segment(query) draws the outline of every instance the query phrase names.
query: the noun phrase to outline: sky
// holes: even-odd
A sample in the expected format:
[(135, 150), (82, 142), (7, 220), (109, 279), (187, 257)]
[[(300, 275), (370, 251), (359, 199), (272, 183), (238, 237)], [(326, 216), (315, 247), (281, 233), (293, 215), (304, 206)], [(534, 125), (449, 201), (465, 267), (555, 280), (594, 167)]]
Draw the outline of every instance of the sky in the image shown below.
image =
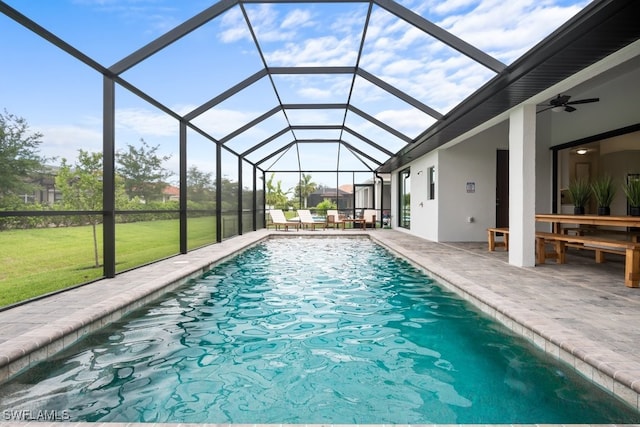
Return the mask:
[[(121, 74), (122, 78), (182, 116), (267, 67), (317, 66), (356, 66), (443, 115), (496, 75), (496, 73), (374, 4), (369, 25), (364, 29), (369, 3), (334, 3), (244, 3), (248, 26), (242, 8), (238, 5)], [(296, 139), (327, 141), (340, 138), (381, 163), (408, 143), (350, 111), (302, 109), (277, 113), (231, 139), (231, 134), (280, 104), (349, 103), (413, 139), (435, 122), (434, 118), (361, 77), (345, 74), (279, 74), (261, 79), (193, 120), (195, 125), (239, 154), (288, 126), (317, 124), (338, 125), (345, 123), (356, 135), (335, 130), (294, 130)], [(32, 129), (43, 134), (42, 154), (75, 159), (78, 150), (99, 151), (102, 145), (102, 75), (0, 13), (0, 49), (3, 65), (0, 69), (0, 109), (26, 119)], [(4, 0), (9, 5), (105, 67), (112, 66), (181, 23), (215, 4), (210, 0)], [(585, 7), (590, 2), (565, 0), (403, 0), (398, 3), (508, 66)], [(116, 92), (116, 149), (145, 142), (171, 157), (166, 166), (178, 174), (178, 122), (118, 85)], [(289, 131), (246, 157), (270, 170), (365, 170), (376, 167), (376, 162), (354, 154), (338, 143), (304, 143), (276, 158), (267, 156), (294, 139)], [(195, 132), (189, 131), (189, 164), (208, 172), (215, 169), (212, 144)], [(233, 178), (234, 157), (224, 154), (223, 170)], [(358, 134), (375, 142), (382, 150), (369, 146)], [(362, 55), (358, 55), (365, 31)]]

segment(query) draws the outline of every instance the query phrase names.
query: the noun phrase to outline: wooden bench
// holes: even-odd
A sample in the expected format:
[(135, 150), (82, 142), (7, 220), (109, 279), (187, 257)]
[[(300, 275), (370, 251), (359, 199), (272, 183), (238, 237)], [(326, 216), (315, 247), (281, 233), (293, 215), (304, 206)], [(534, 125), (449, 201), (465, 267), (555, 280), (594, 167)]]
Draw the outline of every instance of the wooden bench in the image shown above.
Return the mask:
[(568, 234), (575, 233), (576, 235), (583, 236), (589, 235), (592, 236), (604, 236), (611, 235), (622, 236), (623, 238), (627, 238), (632, 242), (636, 243), (640, 242), (640, 232), (636, 230), (625, 230), (617, 229), (601, 228), (586, 226), (582, 226), (578, 227), (572, 227), (562, 228), (562, 234)]
[[(640, 287), (640, 243), (618, 240), (613, 240), (591, 236), (570, 235), (542, 232), (536, 232), (536, 262), (543, 265), (547, 259), (556, 259), (557, 264), (563, 264), (566, 260), (566, 250), (567, 246), (576, 247), (580, 249), (595, 251), (595, 259), (596, 263), (601, 263), (605, 261), (604, 253), (610, 253), (619, 254), (625, 256), (625, 285), (628, 287)], [(546, 248), (546, 244), (553, 244), (553, 252), (547, 252)]]
[[(509, 230), (506, 226), (501, 228), (487, 228), (488, 236), (488, 251), (494, 251), (496, 247), (504, 247), (506, 252), (508, 249), (508, 242)], [(500, 241), (496, 241), (496, 235), (502, 234), (504, 240)]]

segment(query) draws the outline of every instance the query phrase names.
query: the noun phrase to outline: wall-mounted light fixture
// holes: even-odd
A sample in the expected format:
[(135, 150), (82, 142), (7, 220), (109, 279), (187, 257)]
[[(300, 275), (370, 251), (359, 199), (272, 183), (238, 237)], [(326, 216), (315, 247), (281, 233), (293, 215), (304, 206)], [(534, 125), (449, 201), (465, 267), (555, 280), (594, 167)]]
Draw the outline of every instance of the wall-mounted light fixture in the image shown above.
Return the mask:
[(587, 153), (588, 151), (588, 149), (584, 148), (579, 148), (581, 149), (577, 149), (576, 152), (579, 155), (583, 155)]

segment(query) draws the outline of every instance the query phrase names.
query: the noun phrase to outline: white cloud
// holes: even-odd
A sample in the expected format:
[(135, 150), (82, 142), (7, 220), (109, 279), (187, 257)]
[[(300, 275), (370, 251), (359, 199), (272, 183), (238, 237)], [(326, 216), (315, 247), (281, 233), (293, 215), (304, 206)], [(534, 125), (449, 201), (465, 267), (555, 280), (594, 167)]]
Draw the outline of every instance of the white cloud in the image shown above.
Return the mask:
[[(363, 68), (430, 106), (444, 113), (456, 105), (496, 74), (427, 34), (382, 9), (377, 9), (372, 16), (365, 46), (364, 55), (360, 63)], [(455, 0), (444, 2), (432, 0), (424, 2), (404, 1), (406, 7), (422, 11), (425, 18), (446, 29), (457, 36), (507, 63), (513, 61), (580, 10), (583, 4), (558, 7), (553, 0), (514, 0), (507, 2), (500, 0)]]
[(407, 135), (415, 137), (433, 123), (435, 120), (430, 118), (417, 109), (408, 109), (406, 110), (386, 110), (378, 113), (374, 116), (379, 120)]
[(274, 6), (270, 4), (260, 4), (253, 7), (246, 7), (247, 14), (250, 22), (259, 41), (259, 43), (263, 45), (267, 43), (286, 41), (295, 39), (296, 33), (295, 28), (286, 30), (281, 27), (279, 14)]
[(127, 109), (117, 109), (115, 114), (116, 122), (116, 130), (120, 129), (133, 132), (144, 138), (146, 136), (158, 136), (163, 137), (177, 135), (178, 131), (178, 122), (173, 118), (161, 112), (155, 112), (140, 108), (131, 108)]
[(460, 11), (462, 9), (466, 9), (474, 5), (478, 0), (448, 0), (443, 2), (441, 1), (436, 1), (431, 10), (441, 15), (445, 15), (450, 14), (456, 11)]
[(195, 125), (208, 132), (214, 137), (220, 139), (226, 136), (240, 128), (264, 113), (250, 110), (241, 110), (222, 109), (221, 108), (209, 110), (193, 121)]
[(353, 10), (347, 14), (342, 14), (336, 17), (328, 24), (333, 34), (352, 34), (360, 40), (364, 29), (366, 13), (366, 9), (363, 8), (361, 11), (357, 10)]
[[(340, 109), (320, 110), (306, 110), (300, 109), (298, 110), (288, 110), (287, 115), (292, 125), (326, 124), (333, 125), (337, 125), (341, 124), (344, 117), (344, 110)], [(334, 130), (329, 131), (334, 133)]]
[(218, 36), (224, 43), (229, 43), (244, 39), (251, 40), (251, 36), (245, 20), (239, 8), (233, 8), (221, 17), (220, 26), (222, 30)]
[(499, 0), (474, 1), (476, 7), (471, 11), (466, 10), (462, 13), (446, 17), (437, 23), (462, 39), (483, 50), (491, 53), (508, 64), (518, 58), (514, 54), (521, 55), (581, 10), (588, 2), (584, 1), (576, 5), (563, 6), (557, 5), (555, 1), (514, 0), (507, 2)]
[(79, 148), (91, 152), (101, 152), (103, 140), (102, 133), (102, 128), (98, 126), (94, 128), (75, 125), (49, 125), (41, 127), (35, 128), (34, 130), (43, 134), (43, 142), (42, 147), (43, 155), (50, 157), (65, 158), (71, 160), (77, 158)]
[(314, 99), (318, 100), (329, 99), (332, 95), (332, 91), (329, 89), (322, 89), (310, 87), (306, 88), (303, 88), (298, 91), (300, 95), (306, 98)]
[(336, 66), (355, 65), (357, 53), (357, 44), (351, 39), (346, 37), (341, 39), (331, 36), (313, 38), (297, 43), (286, 43), (282, 48), (265, 53), (266, 62), (271, 66)]
[[(372, 123), (350, 113), (347, 118), (347, 126), (352, 130), (373, 141), (379, 142), (382, 147), (393, 152), (397, 151), (405, 145), (405, 142)], [(381, 160), (386, 160), (386, 156), (377, 150), (355, 136), (353, 136), (349, 133), (345, 133), (345, 140), (363, 151), (368, 153)], [(408, 137), (412, 133), (406, 133)], [(397, 129), (402, 132), (404, 129)]]
[(400, 75), (410, 75), (424, 66), (424, 65), (420, 60), (416, 59), (403, 59), (389, 63), (383, 70), (383, 73), (387, 74)]
[(296, 9), (291, 12), (285, 17), (280, 25), (280, 29), (287, 29), (291, 28), (295, 29), (299, 29), (302, 27), (306, 27), (314, 25), (310, 11), (306, 10)]
[(74, 4), (94, 9), (102, 13), (114, 14), (125, 23), (140, 22), (147, 24), (147, 28), (141, 30), (145, 33), (149, 33), (155, 35), (164, 33), (181, 23), (182, 18), (177, 16), (179, 9), (174, 5), (168, 4), (164, 1), (152, 0), (71, 0)]

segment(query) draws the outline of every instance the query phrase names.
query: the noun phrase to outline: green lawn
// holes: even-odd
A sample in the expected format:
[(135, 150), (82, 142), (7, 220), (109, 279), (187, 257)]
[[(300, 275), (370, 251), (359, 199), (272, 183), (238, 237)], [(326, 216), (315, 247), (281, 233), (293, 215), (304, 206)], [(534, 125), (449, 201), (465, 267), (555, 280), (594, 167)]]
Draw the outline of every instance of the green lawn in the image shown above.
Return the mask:
[[(102, 277), (102, 227), (98, 226), (98, 239), (99, 267), (95, 267), (93, 239), (91, 226), (0, 231), (0, 307)], [(116, 270), (119, 272), (179, 253), (179, 220), (161, 220), (120, 224), (116, 225)], [(203, 218), (189, 218), (188, 223), (188, 247), (191, 249), (215, 242), (215, 217), (205, 217)]]

